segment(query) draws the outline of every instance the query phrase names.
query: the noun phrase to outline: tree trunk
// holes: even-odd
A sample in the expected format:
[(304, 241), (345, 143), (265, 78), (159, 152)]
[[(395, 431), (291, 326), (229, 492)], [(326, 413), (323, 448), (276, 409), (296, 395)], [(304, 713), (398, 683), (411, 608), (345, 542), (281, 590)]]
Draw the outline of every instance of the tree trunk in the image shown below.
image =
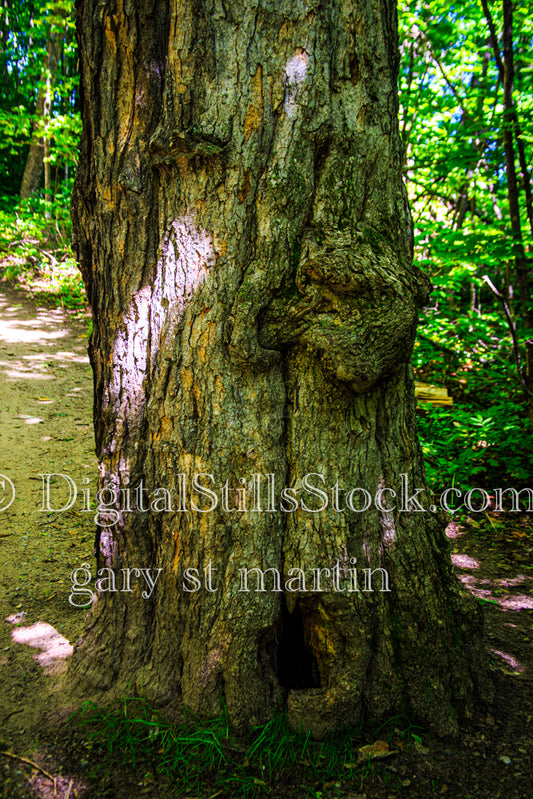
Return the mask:
[[(528, 217), (531, 224), (531, 190), (521, 131), (513, 98), (514, 70), (513, 37), (513, 10), (511, 0), (502, 0), (503, 14), (503, 61), (501, 55), (495, 26), (487, 0), (482, 0), (483, 11), (489, 28), (492, 46), (504, 93), (503, 103), (504, 107), (504, 117), (502, 131), (505, 156), (509, 209), (514, 248), (515, 273), (517, 278), (522, 315), (527, 331), (531, 330), (533, 323), (531, 304), (531, 292), (529, 282), (529, 269), (523, 241), (520, 216), (519, 193), (515, 162), (514, 137), (517, 143), (526, 197), (526, 205)], [(533, 412), (533, 408), (530, 404), (530, 416)]]
[[(410, 512), (386, 492), (364, 512), (368, 492), (425, 485), (415, 429), (413, 382), (409, 364), (418, 306), (427, 297), (427, 281), (412, 263), (410, 217), (401, 180), (396, 88), (397, 53), (395, 4), (389, 0), (314, 2), (145, 2), (80, 0), (78, 20), (82, 75), (83, 140), (73, 203), (75, 242), (95, 319), (90, 350), (96, 388), (95, 425), (101, 487), (114, 486), (118, 495), (102, 494), (97, 565), (117, 574), (116, 592), (105, 570), (85, 635), (76, 648), (70, 674), (86, 693), (110, 695), (136, 690), (158, 707), (186, 707), (208, 716), (226, 704), (232, 724), (244, 728), (268, 719), (280, 701), (286, 702), (291, 721), (321, 736), (333, 727), (410, 709), (442, 733), (457, 729), (457, 711), (471, 713), (485, 685), (479, 613), (454, 576), (440, 518), (432, 512)], [(150, 598), (143, 598), (139, 579), (123, 591), (123, 569), (162, 569)], [(322, 498), (305, 484), (328, 490), (328, 508)], [(350, 511), (343, 489), (354, 489)], [(268, 569), (263, 592), (259, 572)]]
[(514, 67), (513, 58), (512, 21), (512, 0), (503, 0), (503, 31), (504, 77), (503, 83), (504, 95), (504, 109), (505, 115), (502, 133), (504, 143), (507, 179), (507, 187), (511, 226), (514, 241), (515, 269), (518, 285), (522, 314), (526, 328), (531, 331), (533, 325), (529, 279), (529, 270), (524, 247), (521, 226), (519, 202), (519, 192), (516, 172), (513, 136), (512, 117), (515, 113), (513, 102)]
[[(33, 126), (33, 131), (20, 190), (20, 199), (27, 199), (40, 188), (44, 159), (49, 150), (49, 141), (47, 137), (46, 130), (51, 113), (53, 97), (53, 84), (58, 68), (61, 46), (60, 38), (51, 30), (47, 42), (46, 58), (36, 103), (35, 115), (36, 119)], [(44, 136), (42, 135), (44, 127)]]

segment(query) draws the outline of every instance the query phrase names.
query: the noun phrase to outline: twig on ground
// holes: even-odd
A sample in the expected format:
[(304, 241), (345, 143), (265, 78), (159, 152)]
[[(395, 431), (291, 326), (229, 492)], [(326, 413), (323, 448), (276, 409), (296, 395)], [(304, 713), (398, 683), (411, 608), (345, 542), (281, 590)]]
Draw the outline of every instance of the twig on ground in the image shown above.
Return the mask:
[(30, 765), (35, 768), (43, 774), (54, 783), (54, 795), (57, 795), (56, 789), (57, 787), (57, 778), (52, 775), (43, 768), (38, 764), (28, 758), (23, 757), (9, 751), (5, 750), (0, 753), (2, 754)]

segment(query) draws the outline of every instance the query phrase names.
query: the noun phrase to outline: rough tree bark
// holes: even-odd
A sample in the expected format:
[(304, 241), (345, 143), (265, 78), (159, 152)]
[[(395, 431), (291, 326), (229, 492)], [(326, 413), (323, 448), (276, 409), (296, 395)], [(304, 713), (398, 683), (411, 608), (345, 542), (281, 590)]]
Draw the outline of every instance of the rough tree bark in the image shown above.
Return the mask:
[[(483, 662), (478, 613), (454, 577), (442, 526), (435, 513), (380, 510), (338, 512), (331, 506), (314, 513), (324, 501), (304, 488), (303, 480), (322, 488), (397, 489), (425, 485), (415, 431), (413, 385), (409, 364), (418, 306), (427, 296), (427, 282), (412, 263), (410, 217), (401, 180), (396, 91), (397, 50), (396, 11), (392, 0), (337, 1), (187, 0), (80, 0), (78, 8), (84, 133), (73, 207), (75, 242), (95, 319), (90, 349), (96, 388), (95, 425), (102, 486), (145, 487), (145, 506), (157, 496), (160, 503), (149, 511), (129, 512), (117, 497), (117, 525), (99, 529), (97, 554), (100, 568), (162, 568), (153, 596), (143, 600), (138, 581), (130, 594), (101, 590), (71, 664), (71, 675), (84, 691), (108, 696), (136, 690), (160, 708), (188, 707), (209, 715), (226, 703), (231, 721), (239, 728), (267, 720), (282, 699), (292, 722), (323, 736), (333, 726), (411, 709), (442, 733), (456, 730), (458, 711), (471, 713), (481, 695)], [(242, 568), (279, 569), (282, 590), (278, 591), (274, 571), (265, 575), (265, 591), (256, 591), (257, 572), (249, 574), (247, 591), (241, 591)], [(281, 511), (279, 491), (292, 486), (300, 503), (296, 512)], [(372, 590), (365, 591), (364, 567), (387, 569), (391, 591), (381, 591), (384, 572), (372, 574)], [(215, 501), (194, 488), (193, 478), (217, 493), (218, 508), (205, 512)], [(189, 581), (185, 569), (199, 569), (200, 590)], [(242, 512), (237, 488), (247, 488), (248, 512)], [(316, 585), (314, 568), (334, 569)], [(367, 495), (356, 490), (353, 507), (362, 508)], [(173, 495), (172, 511), (165, 505), (163, 487)], [(382, 493), (382, 507), (393, 505), (392, 493)], [(346, 506), (346, 494), (339, 490), (339, 508)]]

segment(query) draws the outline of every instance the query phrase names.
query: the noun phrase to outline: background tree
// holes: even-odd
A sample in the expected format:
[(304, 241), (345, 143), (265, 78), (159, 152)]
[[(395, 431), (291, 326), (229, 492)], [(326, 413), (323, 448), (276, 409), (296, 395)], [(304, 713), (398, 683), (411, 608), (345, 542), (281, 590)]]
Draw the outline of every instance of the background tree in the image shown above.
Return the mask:
[(60, 53), (60, 40), (54, 31), (50, 29), (48, 35), (42, 75), (35, 108), (35, 119), (25, 168), (21, 184), (20, 195), (21, 199), (27, 199), (39, 189), (44, 165), (45, 169), (45, 192), (49, 194), (50, 181), (49, 144), (49, 128), (52, 108), (53, 92), (52, 86), (55, 79), (59, 63)]
[(85, 294), (79, 270), (72, 255), (70, 245), (70, 203), (81, 125), (77, 102), (77, 50), (74, 33), (74, 5), (72, 0), (6, 0), (1, 4), (0, 25), (1, 50), (0, 55), (0, 261), (0, 278), (10, 280), (20, 279), (38, 293), (44, 289), (47, 298), (54, 297), (61, 305), (81, 309), (85, 302)]
[[(434, 286), (431, 301), (422, 313), (415, 356), (418, 377), (446, 385), (456, 401), (454, 407), (423, 410), (418, 419), (431, 481), (434, 488), (452, 483), (485, 485), (526, 484), (531, 474), (533, 440), (526, 417), (531, 398), (527, 377), (528, 308), (531, 285), (531, 238), (529, 189), (532, 91), (531, 48), (532, 22), (526, 6), (516, 6), (509, 26), (510, 4), (505, 3), (508, 24), (504, 26), (503, 3), (459, 2), (451, 15), (447, 4), (434, 0), (430, 3), (406, 2), (401, 9), (400, 117), (405, 149), (405, 172), (414, 218), (416, 260), (428, 273)], [(508, 64), (506, 93), (504, 89), (505, 60)]]
[(19, 194), (24, 200), (38, 191), (42, 184), (44, 162), (46, 189), (49, 201), (57, 193), (75, 164), (79, 129), (79, 118), (75, 106), (77, 81), (72, 0), (38, 0), (30, 3), (5, 0), (0, 18), (0, 35), (3, 45), (0, 57), (0, 68), (3, 78), (0, 94), (0, 129), (2, 136), (0, 147), (1, 194)]
[[(301, 500), (304, 475), (322, 473), (326, 486), (400, 489), (401, 473), (416, 487), (424, 484), (415, 433), (413, 387), (409, 364), (418, 304), (426, 300), (427, 282), (411, 262), (410, 220), (401, 179), (396, 90), (396, 16), (394, 3), (274, 4), (115, 3), (112, 7), (82, 0), (78, 16), (84, 132), (73, 206), (77, 250), (95, 318), (90, 351), (96, 388), (95, 425), (102, 486), (135, 487), (142, 480), (150, 497), (162, 486), (172, 491), (174, 512), (126, 513), (116, 507), (118, 522), (99, 531), (99, 567), (163, 569), (152, 598), (102, 591), (73, 660), (72, 677), (87, 690), (120, 693), (132, 687), (158, 706), (184, 705), (208, 715), (226, 702), (231, 722), (243, 727), (266, 719), (285, 695), (291, 721), (322, 735), (336, 724), (386, 716), (407, 705), (442, 733), (456, 729), (456, 708), (474, 709), (483, 672), (477, 613), (453, 576), (441, 524), (433, 514), (372, 509), (364, 513), (279, 512), (239, 512), (236, 489), (255, 475), (274, 474), (277, 487), (292, 486)], [(276, 567), (287, 581), (297, 569), (338, 566), (345, 576), (355, 557), (359, 567), (387, 568), (392, 590), (354, 593), (299, 591), (239, 592), (241, 568)], [(211, 474), (218, 487), (229, 481), (229, 505), (209, 512), (179, 511), (175, 497), (198, 473)], [(190, 593), (183, 590), (184, 569), (198, 568), (201, 578), (211, 562), (214, 582)], [(206, 510), (210, 501), (192, 490), (192, 498)], [(312, 510), (321, 502), (306, 495)]]

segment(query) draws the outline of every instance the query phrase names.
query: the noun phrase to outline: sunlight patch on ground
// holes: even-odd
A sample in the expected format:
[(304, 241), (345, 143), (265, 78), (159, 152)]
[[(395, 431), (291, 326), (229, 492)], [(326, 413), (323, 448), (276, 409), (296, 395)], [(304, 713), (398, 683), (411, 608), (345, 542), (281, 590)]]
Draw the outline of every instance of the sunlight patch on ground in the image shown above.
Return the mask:
[(479, 562), (473, 558), (465, 554), (455, 553), (451, 557), (453, 563), (456, 567), (464, 569), (468, 569), (479, 568), (480, 566)]
[(53, 354), (53, 358), (56, 360), (66, 361), (67, 360), (72, 362), (81, 363), (85, 363), (89, 364), (89, 360), (88, 356), (79, 354), (72, 351), (58, 351)]
[(461, 531), (457, 522), (451, 521), (447, 526), (445, 532), (446, 536), (450, 539), (458, 538), (462, 535), (464, 535), (464, 531)]
[(526, 670), (524, 666), (510, 654), (491, 648), (491, 652), (495, 655), (502, 659), (514, 672), (524, 673)]
[[(457, 574), (458, 578), (470, 591), (475, 597), (498, 605), (501, 610), (510, 611), (533, 610), (533, 596), (524, 594), (511, 594), (502, 586), (508, 586), (512, 587), (530, 582), (533, 578), (526, 575), (519, 575), (508, 580), (498, 579), (479, 579), (471, 574)], [(477, 566), (460, 565), (455, 559), (474, 560), (464, 555), (451, 555), (455, 565), (461, 568), (477, 568)], [(501, 596), (504, 591), (505, 595)]]
[(65, 799), (73, 799), (77, 796), (82, 797), (85, 793), (85, 786), (79, 782), (59, 774), (48, 777), (38, 773), (30, 778), (29, 783), (33, 792), (38, 799), (55, 799), (58, 797), (65, 797)]
[(500, 579), (495, 581), (501, 586), (505, 588), (513, 587), (519, 585), (529, 582), (529, 583), (533, 583), (533, 577), (526, 575), (520, 574), (515, 577), (510, 579)]
[[(56, 377), (54, 370), (66, 368), (67, 363), (89, 364), (89, 357), (85, 354), (72, 351), (60, 351), (52, 352), (36, 355), (25, 355), (12, 361), (0, 360), (0, 365), (6, 378), (10, 380), (52, 380)], [(16, 346), (24, 346), (23, 342), (16, 342)], [(46, 342), (35, 342), (44, 347)], [(7, 353), (12, 356), (16, 353)], [(6, 343), (1, 347), (6, 348)]]
[[(71, 351), (66, 352), (62, 351), (52, 352), (48, 351), (27, 355), (28, 354), (22, 356), (22, 361), (32, 361), (37, 365), (42, 362), (47, 363), (52, 360), (57, 360), (64, 361), (66, 360), (78, 363), (90, 363), (89, 359), (87, 355)], [(82, 389), (71, 389), (79, 391)]]
[[(52, 331), (48, 332), (41, 329), (35, 329), (35, 320), (31, 320), (27, 322), (19, 320), (15, 323), (11, 323), (8, 321), (0, 320), (0, 339), (7, 343), (33, 343), (44, 344), (48, 341), (60, 339), (64, 337), (66, 333), (62, 331)], [(26, 329), (24, 325), (28, 326)]]
[(508, 595), (504, 597), (498, 597), (498, 605), (504, 610), (533, 610), (533, 596), (521, 595)]
[(58, 674), (67, 666), (63, 662), (72, 654), (73, 648), (67, 639), (55, 630), (53, 626), (44, 622), (37, 622), (29, 627), (16, 627), (11, 634), (13, 639), (16, 643), (23, 644), (42, 650), (39, 654), (34, 655), (34, 659), (44, 668), (46, 674)]
[[(22, 379), (45, 380), (54, 380), (54, 375), (45, 374), (41, 372), (37, 372), (29, 370), (21, 370), (9, 369), (5, 371), (4, 376), (12, 380), (17, 381)], [(7, 364), (0, 362), (0, 367)]]

